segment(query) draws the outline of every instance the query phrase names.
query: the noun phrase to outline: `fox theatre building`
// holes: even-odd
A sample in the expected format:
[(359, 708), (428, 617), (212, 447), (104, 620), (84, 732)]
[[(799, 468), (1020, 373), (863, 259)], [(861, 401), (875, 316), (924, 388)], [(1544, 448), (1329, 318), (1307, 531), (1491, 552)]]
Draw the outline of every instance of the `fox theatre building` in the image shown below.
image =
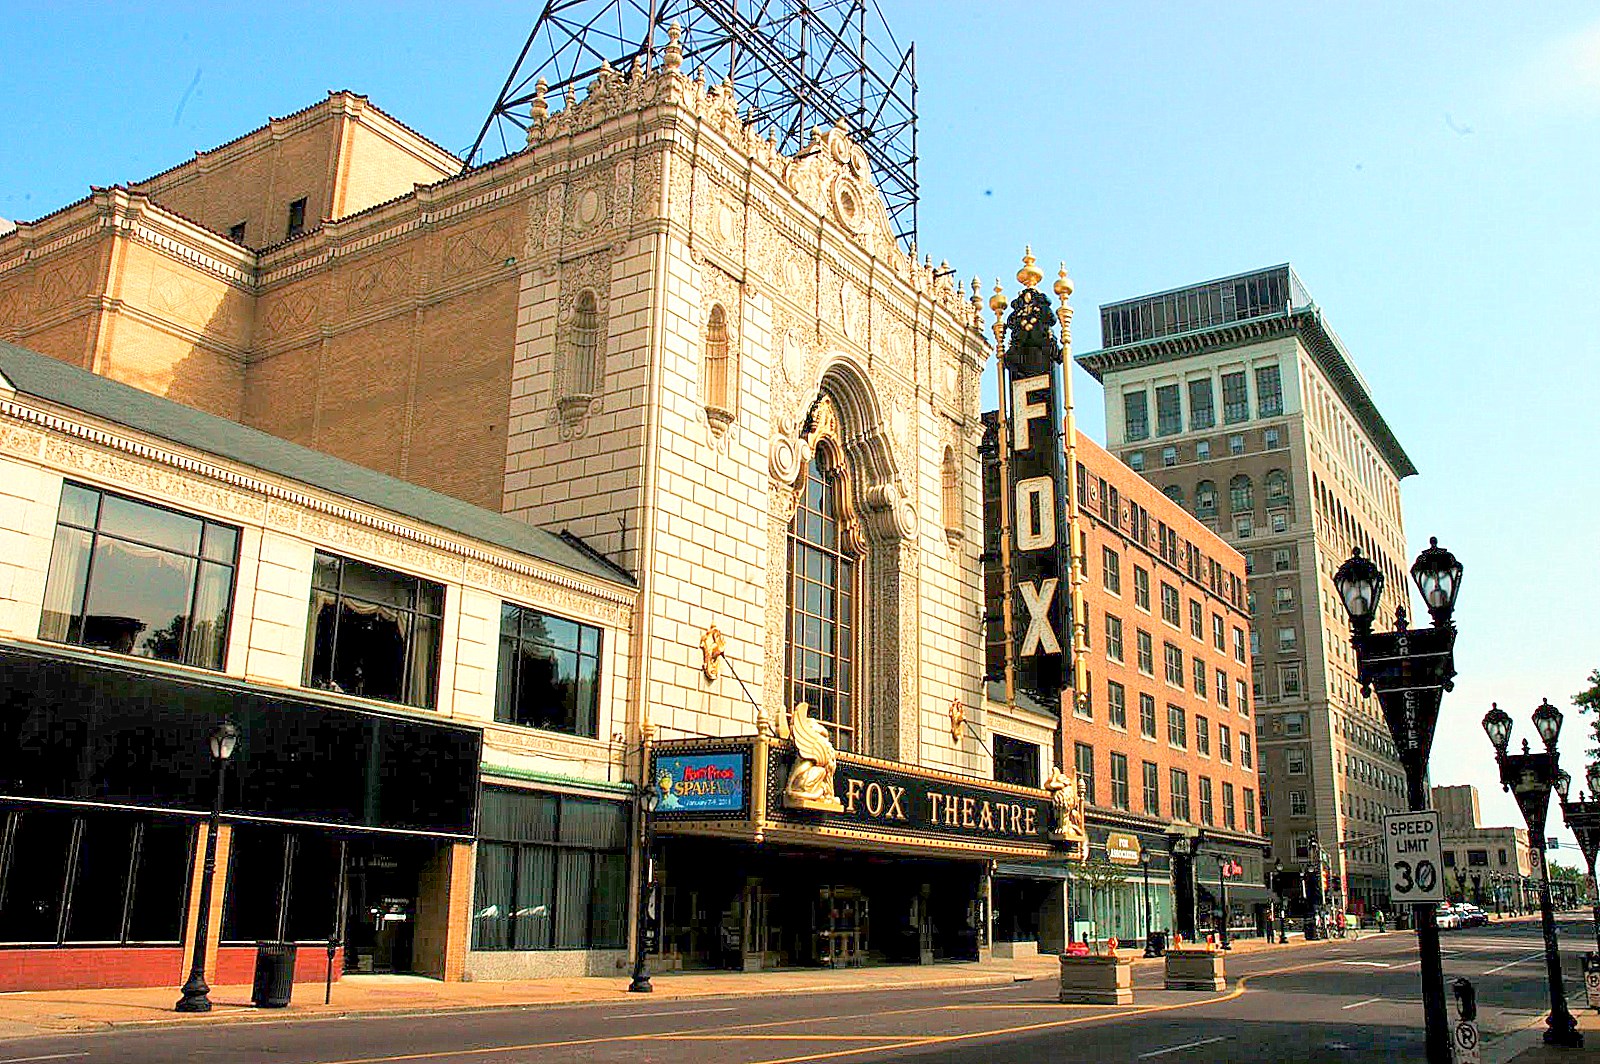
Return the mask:
[(782, 725), (745, 738), (661, 742), (651, 749), (651, 778), (656, 788), (656, 906), (659, 922), (654, 968), (724, 968), (750, 971), (789, 966), (840, 966), (987, 959), (990, 949), (989, 881), (994, 862), (1040, 860), (1055, 852), (1057, 814), (1050, 791), (997, 783), (833, 750), (826, 731), (801, 706)]

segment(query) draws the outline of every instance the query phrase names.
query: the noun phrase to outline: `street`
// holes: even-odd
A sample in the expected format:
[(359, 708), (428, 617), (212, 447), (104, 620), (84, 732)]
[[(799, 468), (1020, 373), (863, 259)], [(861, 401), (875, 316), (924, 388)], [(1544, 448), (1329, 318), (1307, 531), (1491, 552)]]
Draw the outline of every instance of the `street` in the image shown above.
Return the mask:
[[(795, 1064), (821, 1060), (981, 1062), (1095, 1060), (1228, 1061), (1403, 1061), (1423, 1058), (1415, 937), (1397, 934), (1235, 954), (1228, 959), (1229, 990), (1219, 995), (1163, 991), (1157, 963), (1137, 966), (1133, 1007), (1058, 1005), (1051, 979), (982, 988), (654, 1000), (644, 997), (599, 1005), (350, 1019), (295, 1019), (32, 1038), (0, 1044), (0, 1064), (57, 1060), (96, 1064), (164, 1064), (180, 1060), (222, 1064), (269, 1061), (285, 1064), (512, 1064), (559, 1061), (724, 1064)], [(1496, 1060), (1495, 1040), (1542, 1018), (1548, 1001), (1538, 923), (1526, 921), (1445, 933), (1445, 979), (1465, 976), (1477, 986), (1486, 1061)], [(1573, 916), (1561, 925), (1569, 1000), (1575, 1013), (1584, 1008), (1576, 956), (1589, 942), (1589, 921)]]

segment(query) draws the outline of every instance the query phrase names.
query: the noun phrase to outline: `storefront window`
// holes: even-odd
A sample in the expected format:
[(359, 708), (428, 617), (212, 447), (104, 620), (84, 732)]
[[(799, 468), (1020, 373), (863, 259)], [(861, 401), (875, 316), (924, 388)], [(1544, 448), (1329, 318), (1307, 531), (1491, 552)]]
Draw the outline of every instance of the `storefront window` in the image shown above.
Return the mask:
[(173, 943), (178, 941), (186, 894), (191, 825), (179, 819), (32, 808), (0, 812), (0, 943), (72, 944)]
[(501, 604), (501, 631), (495, 715), (496, 721), (594, 738), (598, 735), (600, 628), (510, 603)]
[(335, 908), (341, 873), (340, 842), (328, 832), (294, 831), (240, 825), (233, 830), (230, 851), (229, 893), (221, 933), (221, 941), (244, 942), (267, 941), (325, 941), (336, 926)]
[(482, 798), (474, 907), (472, 948), (479, 950), (524, 950), (621, 948), (624, 940), (628, 814), (624, 803), (486, 786)]
[(829, 448), (821, 448), (808, 465), (805, 482), (788, 535), (788, 626), (786, 666), (790, 706), (807, 703), (813, 715), (825, 725), (837, 750), (851, 750), (857, 748), (853, 674), (855, 659), (855, 556), (849, 546), (838, 495), (846, 487), (845, 472)]
[(68, 482), (63, 491), (47, 577), (40, 639), (215, 669), (223, 668), (238, 552), (239, 529)]
[(346, 559), (318, 551), (315, 558), (305, 678), (307, 686), (425, 708), (435, 706), (444, 592), (442, 585), (352, 559)]
[(996, 733), (992, 735), (994, 756), (994, 777), (996, 781), (1031, 787), (1039, 787), (1039, 746)]

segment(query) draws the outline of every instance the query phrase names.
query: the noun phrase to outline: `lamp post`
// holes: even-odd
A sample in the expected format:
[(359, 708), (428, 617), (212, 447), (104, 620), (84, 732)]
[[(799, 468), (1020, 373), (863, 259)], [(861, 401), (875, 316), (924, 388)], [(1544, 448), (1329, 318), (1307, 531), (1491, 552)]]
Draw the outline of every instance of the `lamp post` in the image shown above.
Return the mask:
[(1274, 859), (1273, 888), (1277, 903), (1278, 933), (1278, 945), (1286, 944), (1286, 901), (1284, 887), (1284, 876), (1282, 859)]
[[(1350, 620), (1352, 645), (1357, 658), (1359, 680), (1364, 696), (1376, 693), (1406, 775), (1408, 808), (1414, 812), (1428, 809), (1427, 767), (1443, 692), (1453, 688), (1455, 627), (1451, 619), (1464, 570), (1460, 562), (1433, 539), (1414, 561), (1410, 573), (1431, 615), (1431, 627), (1411, 631), (1403, 602), (1395, 611), (1395, 629), (1389, 633), (1372, 631), (1385, 583), (1384, 571), (1356, 548), (1335, 574), (1333, 579)], [(1447, 1012), (1435, 903), (1419, 903), (1413, 908), (1419, 948), (1427, 1061), (1431, 1064), (1451, 1064), (1451, 1028)]]
[(214, 799), (207, 823), (207, 838), (199, 896), (190, 974), (181, 989), (181, 997), (175, 1006), (175, 1011), (189, 1013), (209, 1012), (212, 1006), (204, 970), (208, 950), (209, 916), (216, 863), (216, 854), (226, 767), (236, 748), (239, 732), (231, 720), (224, 719), (213, 731), (209, 739), (214, 779)]
[[(1600, 762), (1590, 764), (1586, 774), (1589, 791), (1587, 802), (1581, 790), (1576, 801), (1568, 802), (1567, 789), (1558, 779), (1558, 792), (1560, 796), (1564, 819), (1576, 838), (1585, 862), (1590, 882), (1595, 880), (1597, 853), (1600, 853)], [(1600, 951), (1600, 891), (1597, 891), (1593, 904), (1593, 918), (1597, 952)]]
[(1151, 897), (1150, 888), (1150, 867), (1151, 859), (1149, 851), (1141, 849), (1139, 860), (1143, 873), (1143, 887), (1145, 944), (1144, 949), (1144, 957), (1151, 957), (1157, 956), (1151, 939), (1152, 925)]
[(1227, 878), (1231, 868), (1231, 858), (1220, 855), (1216, 856), (1218, 871), (1220, 906), (1220, 946), (1225, 951), (1232, 950), (1229, 931), (1230, 913), (1227, 895)]
[(1308, 904), (1308, 912), (1305, 930), (1305, 938), (1309, 941), (1324, 937), (1321, 918), (1324, 899), (1323, 877), (1322, 872), (1323, 853), (1318, 836), (1312, 835), (1309, 840), (1311, 866), (1302, 870), (1302, 879), (1305, 898)]
[(1521, 753), (1507, 753), (1513, 723), (1511, 717), (1494, 705), (1481, 722), (1494, 747), (1503, 788), (1513, 793), (1530, 833), (1530, 845), (1537, 850), (1540, 873), (1540, 906), (1551, 1008), (1543, 1038), (1545, 1044), (1569, 1048), (1582, 1047), (1583, 1041), (1565, 1000), (1550, 889), (1545, 832), (1550, 794), (1556, 787), (1560, 773), (1557, 743), (1563, 715), (1546, 700), (1533, 712), (1533, 723), (1546, 749), (1533, 753), (1524, 739)]
[[(647, 780), (637, 799), (642, 836), (641, 855), (642, 874), (640, 878), (635, 963), (628, 992), (649, 993), (653, 990), (648, 964), (648, 952), (654, 905), (654, 814), (660, 800), (660, 795), (653, 781)], [(645, 764), (651, 763), (646, 753)]]
[(1469, 876), (1472, 883), (1472, 895), (1471, 900), (1474, 905), (1481, 905), (1482, 891), (1481, 886), (1482, 878), (1481, 873), (1474, 872)]

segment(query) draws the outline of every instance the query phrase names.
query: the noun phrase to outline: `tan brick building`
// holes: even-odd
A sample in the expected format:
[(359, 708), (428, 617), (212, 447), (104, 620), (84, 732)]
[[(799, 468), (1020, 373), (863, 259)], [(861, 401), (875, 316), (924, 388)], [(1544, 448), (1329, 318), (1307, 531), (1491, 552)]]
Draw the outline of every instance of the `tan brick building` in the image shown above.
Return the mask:
[[(472, 171), (359, 97), (344, 92), (137, 185), (108, 189), (0, 238), (0, 334), (72, 364), (559, 533), (635, 577), (626, 713), (610, 737), (629, 754), (625, 780), (639, 781), (641, 742), (664, 743), (660, 771), (704, 774), (735, 757), (744, 804), (706, 817), (662, 814), (662, 963), (764, 966), (868, 955), (910, 960), (984, 955), (989, 861), (1051, 853), (1048, 795), (994, 783), (984, 744), (949, 727), (953, 706), (982, 719), (978, 375), (987, 349), (965, 293), (895, 242), (863, 153), (840, 129), (822, 129), (792, 158), (743, 120), (730, 90), (687, 77), (675, 42), (658, 69), (604, 70), (582, 96), (537, 101), (527, 149)], [(785, 735), (789, 710), (805, 701), (840, 754), (837, 812), (798, 812), (781, 783), (799, 763)], [(478, 965), (502, 974), (546, 972), (554, 962), (511, 930)], [(862, 850), (898, 855), (892, 866), (864, 860)], [(515, 912), (539, 913), (538, 899), (521, 899)]]

